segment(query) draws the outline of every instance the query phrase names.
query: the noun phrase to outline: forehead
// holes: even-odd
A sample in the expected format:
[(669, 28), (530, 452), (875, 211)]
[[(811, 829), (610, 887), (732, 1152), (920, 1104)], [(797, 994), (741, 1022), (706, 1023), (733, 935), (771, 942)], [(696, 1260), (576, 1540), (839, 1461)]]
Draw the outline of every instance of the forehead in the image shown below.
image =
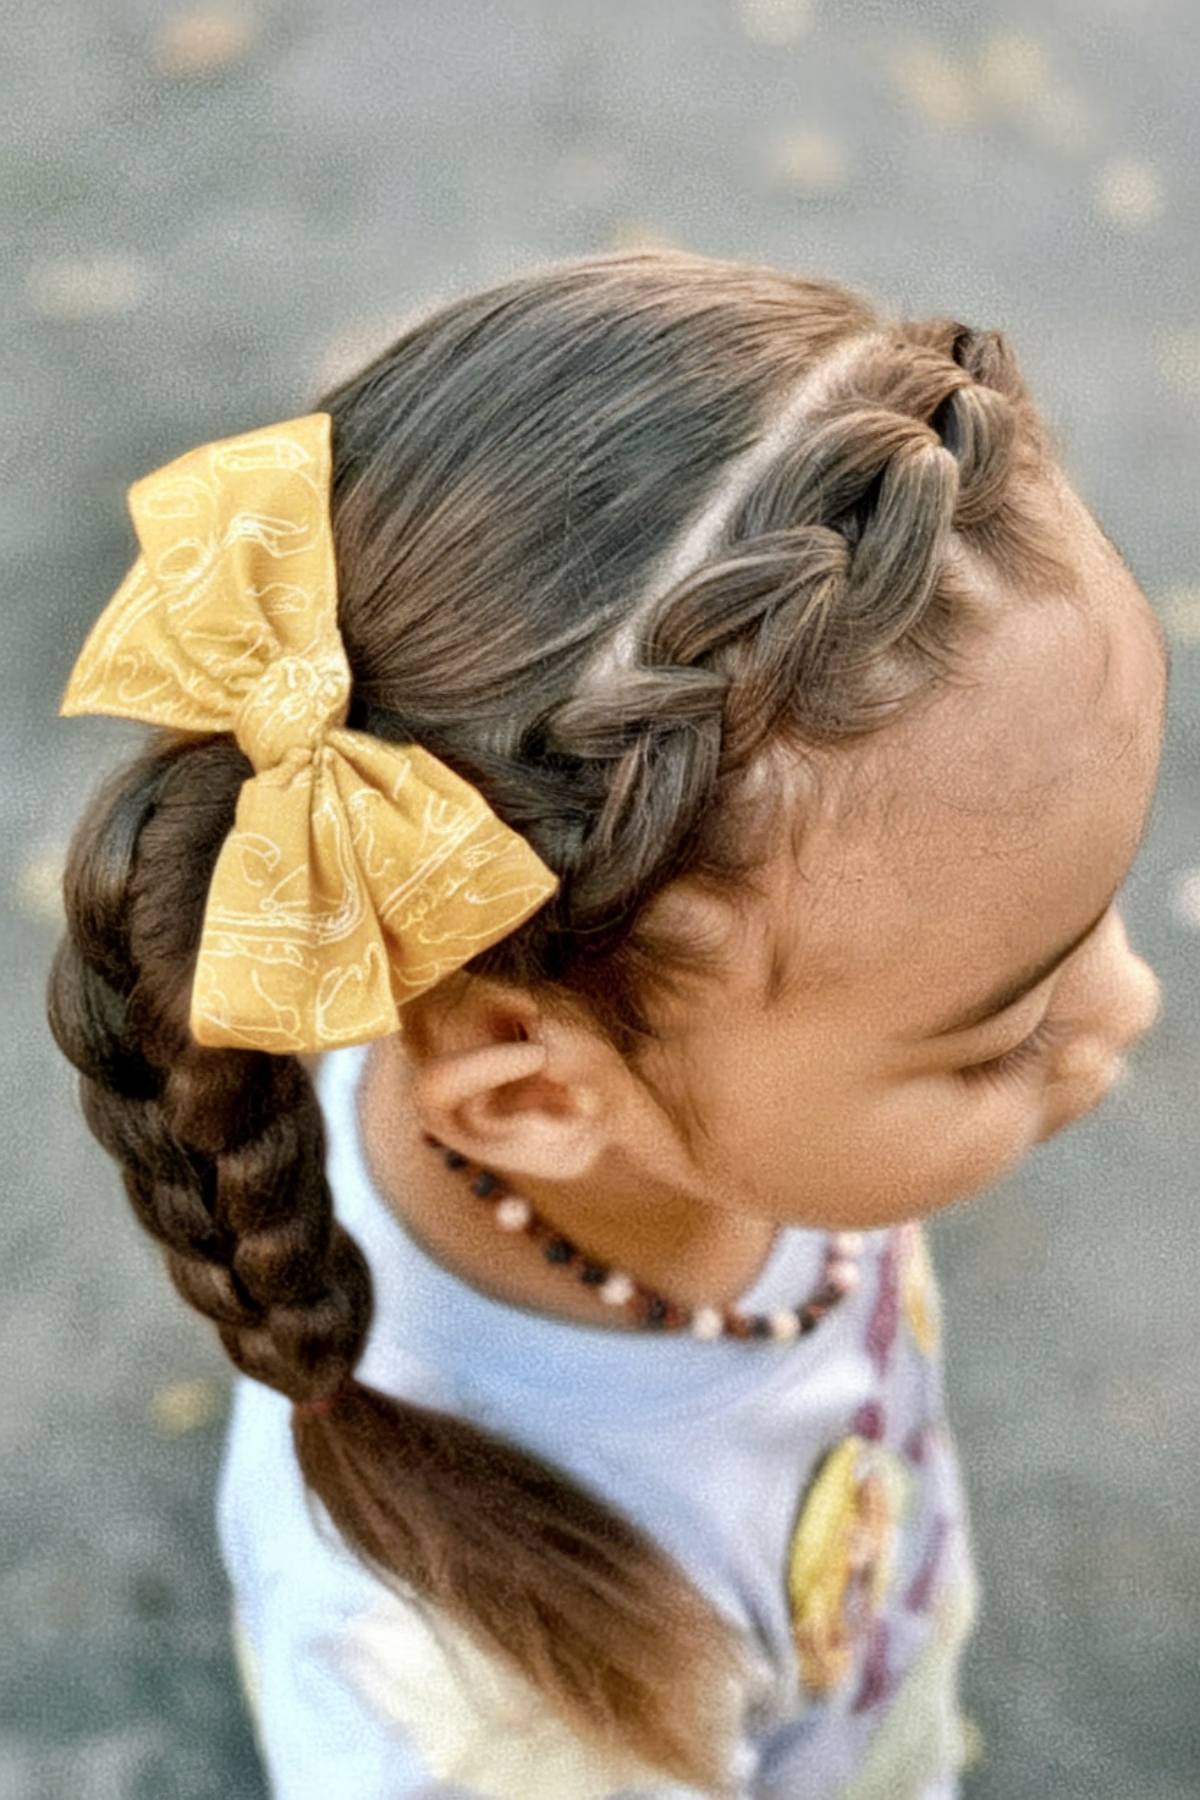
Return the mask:
[(1104, 558), (1081, 601), (1009, 605), (997, 594), (996, 624), (978, 649), (978, 687), (946, 690), (849, 755), (831, 758), (830, 802), (819, 819), (806, 823), (799, 857), (779, 857), (776, 924), (811, 1005), (836, 1004), (842, 1019), (861, 1011), (864, 1031), (908, 1038), (1070, 939), (1104, 904), (1133, 861), (1153, 796), (1161, 753), (1165, 687), (1161, 641), (1154, 615), (1122, 564)]

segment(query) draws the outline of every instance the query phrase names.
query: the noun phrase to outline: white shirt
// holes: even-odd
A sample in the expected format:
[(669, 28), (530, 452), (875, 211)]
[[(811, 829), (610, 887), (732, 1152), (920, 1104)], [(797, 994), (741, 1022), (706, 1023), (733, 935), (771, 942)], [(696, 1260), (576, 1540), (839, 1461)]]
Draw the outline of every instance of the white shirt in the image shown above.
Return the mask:
[[(785, 1342), (617, 1332), (535, 1312), (486, 1296), (422, 1250), (372, 1187), (353, 1103), (369, 1045), (326, 1053), (314, 1076), (327, 1128), (327, 1169), (338, 1217), (362, 1247), (372, 1271), (376, 1309), (358, 1377), (370, 1386), (486, 1425), (579, 1479), (657, 1539), (755, 1650), (761, 1679), (745, 1700), (737, 1765), (745, 1800), (930, 1800), (953, 1794), (960, 1755), (957, 1664), (978, 1609), (967, 1503), (946, 1415), (940, 1352), (940, 1300), (919, 1224), (865, 1232), (860, 1284), (809, 1335)], [(291, 1445), (291, 1403), (274, 1391), (239, 1375), (219, 1481), (216, 1523), (264, 1760), (278, 1800), (484, 1800), (681, 1800), (695, 1791), (664, 1782), (633, 1760), (603, 1759), (548, 1713), (534, 1692), (443, 1619), (441, 1642), (419, 1615), (360, 1565), (302, 1483)], [(821, 1276), (827, 1234), (786, 1227), (738, 1307), (748, 1314), (801, 1304)], [(814, 1593), (835, 1593), (849, 1654), (823, 1633)], [(856, 1542), (865, 1560), (857, 1578), (850, 1566)]]

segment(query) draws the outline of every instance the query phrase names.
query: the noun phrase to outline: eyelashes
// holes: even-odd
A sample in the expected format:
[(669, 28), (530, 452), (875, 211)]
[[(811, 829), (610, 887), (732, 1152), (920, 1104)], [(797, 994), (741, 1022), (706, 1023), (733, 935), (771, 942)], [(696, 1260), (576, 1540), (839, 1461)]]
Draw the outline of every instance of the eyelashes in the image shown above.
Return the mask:
[(1026, 1038), (1001, 1055), (956, 1071), (959, 1077), (968, 1085), (980, 1084), (997, 1086), (1006, 1084), (1020, 1078), (1031, 1068), (1042, 1061), (1051, 1045), (1066, 1035), (1048, 1014)]

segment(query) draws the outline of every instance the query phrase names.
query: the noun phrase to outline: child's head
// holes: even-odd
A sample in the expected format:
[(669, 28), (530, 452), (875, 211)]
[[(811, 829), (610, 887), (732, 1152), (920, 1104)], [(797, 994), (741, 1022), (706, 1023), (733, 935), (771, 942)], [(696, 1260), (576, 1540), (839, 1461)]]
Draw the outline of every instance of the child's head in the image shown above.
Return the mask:
[[(444, 1141), (512, 1178), (643, 1184), (788, 1225), (868, 1227), (930, 1213), (993, 1182), (1030, 1147), (1090, 1106), (1157, 1006), (1157, 984), (1107, 905), (1128, 872), (1156, 783), (1165, 690), (1161, 629), (1122, 561), (1056, 470), (1003, 342), (947, 321), (888, 332), (855, 297), (787, 276), (654, 253), (532, 277), (431, 321), (334, 396), (341, 606), (360, 703), (350, 723), (429, 745), (474, 782), (564, 879), (559, 896), (457, 977), (406, 1008), (404, 1035), (424, 1123)], [(1044, 979), (1002, 1013), (978, 1004), (1038, 969)], [(1105, 910), (1106, 917), (1051, 982), (1049, 963)], [(1038, 1027), (1040, 1052), (992, 1066)], [(972, 1030), (946, 1027), (986, 1009)]]
[[(944, 319), (894, 326), (842, 287), (685, 254), (642, 252), (541, 269), (437, 310), (319, 405), (331, 414), (339, 625), (353, 680), (349, 728), (424, 747), (470, 781), (562, 880), (553, 901), (403, 1014), (415, 1095), (437, 1135), (497, 1169), (559, 1179), (621, 1171), (766, 1219), (828, 1228), (914, 1217), (980, 1188), (1095, 1099), (1107, 1065), (1149, 1025), (1157, 989), (1108, 906), (1132, 859), (1157, 777), (1165, 681), (1152, 611), (1062, 476), (1003, 339)], [(233, 740), (173, 737), (138, 758), (79, 828), (66, 877), (68, 928), (50, 988), (51, 1025), (83, 1079), (84, 1108), (185, 1297), (215, 1322), (236, 1365), (295, 1399), (333, 1389), (355, 1368), (370, 1321), (370, 1278), (358, 1249), (331, 1218), (318, 1106), (297, 1061), (188, 1043), (187, 1002), (209, 880), (249, 766)], [(304, 1476), (361, 1556), (451, 1613), (532, 1678), (578, 1728), (618, 1738), (679, 1778), (719, 1788), (724, 1727), (709, 1697), (729, 1645), (721, 1623), (660, 1549), (575, 1484), (473, 1426), (362, 1390), (350, 1403), (294, 1422)], [(1104, 921), (1057, 976), (1000, 1018), (947, 1036), (952, 1019), (1064, 948), (1105, 908)], [(975, 1070), (1041, 1022), (1046, 1046), (1006, 1072)]]

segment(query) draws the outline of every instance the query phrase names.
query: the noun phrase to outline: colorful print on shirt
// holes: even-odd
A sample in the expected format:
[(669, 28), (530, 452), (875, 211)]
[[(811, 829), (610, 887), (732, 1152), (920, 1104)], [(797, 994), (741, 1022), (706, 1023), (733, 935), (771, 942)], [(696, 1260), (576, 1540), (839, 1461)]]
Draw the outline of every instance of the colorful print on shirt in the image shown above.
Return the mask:
[(941, 1323), (939, 1298), (924, 1233), (919, 1221), (909, 1221), (898, 1228), (899, 1277), (903, 1317), (919, 1350), (927, 1358), (932, 1359), (939, 1354), (941, 1346)]
[(790, 1544), (787, 1583), (793, 1641), (804, 1686), (816, 1697), (825, 1697), (847, 1679), (860, 1647), (864, 1654), (863, 1683), (855, 1702), (855, 1711), (882, 1699), (888, 1690), (886, 1622), (880, 1617), (892, 1584), (898, 1524), (906, 1506), (911, 1479), (898, 1456), (867, 1438), (852, 1434), (828, 1452), (807, 1492)]

